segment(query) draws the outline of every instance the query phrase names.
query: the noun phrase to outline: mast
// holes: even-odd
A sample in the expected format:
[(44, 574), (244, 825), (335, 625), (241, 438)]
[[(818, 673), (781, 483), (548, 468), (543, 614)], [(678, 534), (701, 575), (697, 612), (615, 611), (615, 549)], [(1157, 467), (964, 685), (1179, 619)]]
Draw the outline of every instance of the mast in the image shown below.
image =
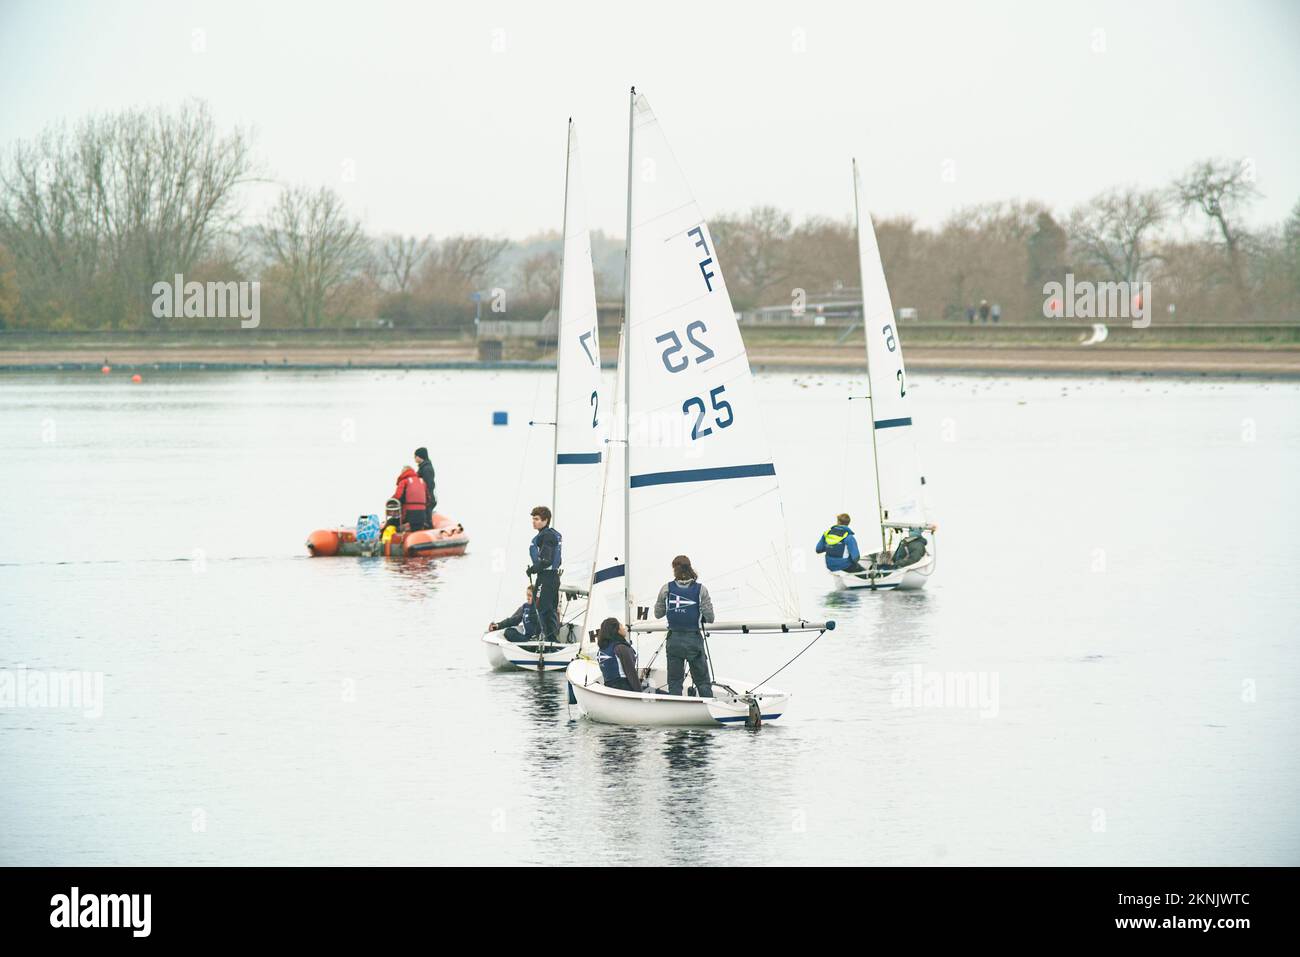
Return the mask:
[(557, 328), (555, 395), (555, 409), (553, 431), (552, 472), (552, 493), (550, 504), (552, 511), (552, 527), (556, 526), (555, 510), (557, 505), (558, 479), (558, 444), (560, 417), (561, 377), (561, 368), (563, 349), (560, 337), (563, 327), (564, 292), (567, 244), (567, 219), (572, 147), (572, 119), (570, 116), (566, 129), (566, 162), (564, 204), (562, 219), (561, 248), (561, 270), (557, 306)]
[[(871, 380), (869, 360), (867, 364), (868, 408), (872, 446), (873, 467), (875, 475), (875, 498), (878, 530), (880, 538), (880, 553), (884, 552), (886, 547), (882, 509), (878, 450), (876, 440), (874, 405), (874, 390)], [(862, 301), (865, 350), (869, 350), (869, 332), (867, 328), (865, 277), (862, 272), (861, 243), (861, 217), (859, 197), (859, 176), (855, 157), (852, 161), (854, 191), (856, 237), (859, 249), (859, 266)]]
[(631, 517), (630, 502), (631, 463), (630, 446), (630, 394), (631, 374), (630, 353), (631, 327), (629, 309), (630, 305), (632, 218), (633, 158), (633, 136), (636, 92), (634, 86), (630, 89), (629, 110), (628, 183), (625, 241), (625, 276), (622, 347), (623, 386), (623, 403), (624, 411), (622, 428), (624, 445), (624, 474), (622, 479), (624, 502), (624, 532), (623, 545), (625, 614), (629, 631), (635, 619), (630, 588)]

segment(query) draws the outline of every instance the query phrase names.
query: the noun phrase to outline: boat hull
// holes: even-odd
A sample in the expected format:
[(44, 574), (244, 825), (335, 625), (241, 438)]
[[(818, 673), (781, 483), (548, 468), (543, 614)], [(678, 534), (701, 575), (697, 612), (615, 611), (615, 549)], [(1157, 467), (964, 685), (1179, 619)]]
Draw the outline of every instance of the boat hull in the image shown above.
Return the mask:
[(467, 550), (469, 539), (462, 526), (448, 517), (434, 513), (432, 529), (396, 533), (387, 541), (358, 542), (353, 527), (314, 531), (307, 539), (306, 544), (311, 557), (369, 557), (414, 558), (443, 557), (463, 555)]
[[(631, 692), (605, 688), (601, 681), (599, 666), (589, 658), (575, 658), (566, 670), (566, 676), (578, 705), (585, 717), (600, 723), (629, 726), (663, 727), (744, 725), (749, 713), (749, 696), (729, 694), (722, 689), (727, 687), (742, 691), (750, 689), (750, 683), (733, 679), (717, 678), (714, 683), (717, 694), (712, 698)], [(779, 719), (787, 708), (790, 694), (766, 686), (757, 686), (752, 689), (752, 697), (757, 704), (764, 722)], [(654, 668), (649, 676), (652, 686), (662, 689), (667, 682), (666, 669)]]
[(843, 590), (895, 591), (913, 591), (923, 589), (934, 571), (935, 559), (932, 554), (927, 554), (920, 562), (903, 568), (872, 574), (868, 571), (857, 573), (839, 571), (831, 573), (837, 588)]
[(496, 670), (524, 670), (538, 672), (563, 671), (574, 658), (579, 650), (575, 626), (570, 624), (561, 627), (562, 637), (572, 639), (568, 643), (535, 641), (509, 642), (500, 630), (483, 634), (482, 640), (489, 664)]

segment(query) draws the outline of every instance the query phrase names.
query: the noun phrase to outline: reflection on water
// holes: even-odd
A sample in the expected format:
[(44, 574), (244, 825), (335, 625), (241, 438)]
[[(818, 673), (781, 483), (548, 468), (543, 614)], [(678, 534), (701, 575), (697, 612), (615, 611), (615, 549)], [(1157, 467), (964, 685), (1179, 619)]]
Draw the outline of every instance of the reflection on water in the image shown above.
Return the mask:
[[(923, 593), (836, 592), (810, 546), (836, 511), (865, 512), (854, 482), (828, 475), (824, 421), (841, 421), (845, 376), (760, 376), (804, 613), (839, 623), (772, 682), (793, 695), (785, 717), (758, 730), (615, 728), (576, 718), (561, 675), (490, 671), (479, 640), (484, 623), (516, 608), (526, 582), (527, 509), (550, 495), (549, 448), (522, 428), (492, 428), (493, 410), (525, 423), (549, 401), (534, 373), (157, 375), (128, 391), (95, 377), (29, 376), (0, 379), (0, 500), (10, 503), (0, 544), (0, 666), (104, 673), (103, 716), (93, 719), (66, 709), (0, 708), (0, 864), (371, 863), (1300, 864), (1300, 694), (1298, 630), (1300, 542), (1289, 483), (1300, 467), (1299, 387), (1256, 383), (1148, 383), (1072, 381), (1067, 401), (1057, 381), (918, 378), (917, 435), (944, 531), (944, 561)], [(306, 559), (305, 534), (382, 508), (398, 455), (420, 444), (455, 450), (436, 461), (440, 509), (466, 525), (472, 544), (462, 559)], [(806, 641), (799, 636), (713, 636), (708, 651), (719, 673), (752, 680), (778, 670)], [(900, 702), (894, 692), (917, 671), (998, 679), (995, 718), (956, 703)], [(1269, 559), (1241, 589), (1208, 589), (1223, 549), (1216, 530), (1230, 518)], [(327, 463), (287, 501), (270, 489), (306, 462)], [(1026, 531), (1029, 557), (992, 561), (1008, 527)], [(390, 413), (412, 406), (437, 425), (438, 442)], [(1246, 416), (1260, 423), (1258, 440), (1243, 446), (1239, 426)], [(58, 442), (40, 440), (45, 420), (58, 422)]]

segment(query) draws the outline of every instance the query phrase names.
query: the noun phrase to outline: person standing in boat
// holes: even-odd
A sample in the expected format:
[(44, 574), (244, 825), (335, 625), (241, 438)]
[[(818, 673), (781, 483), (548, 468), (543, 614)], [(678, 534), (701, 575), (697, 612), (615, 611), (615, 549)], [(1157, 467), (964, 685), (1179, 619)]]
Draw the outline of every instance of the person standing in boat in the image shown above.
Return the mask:
[(429, 460), (427, 447), (418, 447), (414, 453), (419, 478), (424, 482), (426, 489), (426, 528), (432, 528), (432, 515), (437, 503), (435, 491), (435, 477), (434, 470)]
[(858, 572), (863, 570), (859, 562), (860, 551), (853, 532), (849, 526), (851, 519), (847, 513), (840, 513), (837, 517), (837, 524), (828, 529), (819, 539), (815, 549), (816, 553), (824, 554), (826, 567), (830, 571)]
[(537, 532), (529, 547), (530, 564), (525, 572), (530, 576), (536, 576), (536, 605), (543, 637), (548, 641), (554, 641), (558, 631), (558, 603), (562, 561), (562, 535), (550, 526), (552, 512), (547, 506), (537, 506), (531, 512), (532, 525)]
[(534, 588), (530, 585), (526, 588), (525, 601), (514, 614), (498, 622), (491, 622), (488, 627), (489, 632), (503, 630), (506, 640), (512, 642), (534, 641), (540, 633), (539, 621), (535, 606)]
[(711, 676), (702, 634), (702, 624), (714, 622), (714, 610), (708, 590), (700, 581), (687, 556), (679, 555), (672, 560), (673, 578), (661, 588), (655, 603), (655, 619), (667, 618), (668, 629), (666, 643), (668, 694), (682, 695), (684, 672), (688, 664), (697, 696), (712, 697)]
[(604, 687), (612, 689), (641, 692), (641, 682), (637, 672), (637, 659), (635, 649), (628, 643), (626, 627), (616, 618), (610, 617), (602, 622), (597, 638), (596, 660), (601, 670)]
[(426, 518), (426, 491), (425, 484), (411, 466), (403, 466), (397, 480), (397, 485), (391, 497), (396, 499), (401, 503), (403, 520), (412, 531), (429, 528)]

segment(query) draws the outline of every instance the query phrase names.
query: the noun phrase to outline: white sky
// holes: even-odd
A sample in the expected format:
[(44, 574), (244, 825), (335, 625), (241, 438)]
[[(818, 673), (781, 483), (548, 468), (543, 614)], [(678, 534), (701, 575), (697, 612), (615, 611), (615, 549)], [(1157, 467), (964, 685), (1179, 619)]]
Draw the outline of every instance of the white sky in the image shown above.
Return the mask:
[[(0, 0), (0, 147), (56, 121), (127, 106), (206, 98), (221, 124), (252, 124), (265, 167), (280, 181), (337, 187), (371, 232), (527, 234), (560, 227), (566, 118), (573, 114), (581, 134), (591, 225), (623, 234), (628, 86), (646, 91), (705, 210), (714, 213), (767, 202), (804, 215), (851, 212), (850, 155), (859, 156), (878, 213), (909, 213), (931, 226), (962, 204), (1019, 197), (1041, 199), (1060, 211), (1114, 184), (1162, 186), (1196, 159), (1211, 156), (1250, 157), (1265, 197), (1253, 210), (1254, 223), (1277, 222), (1300, 200), (1300, 4), (1292, 0), (1223, 2), (749, 3), (656, 0), (646, 3), (467, 2), (463, 3), (83, 2)], [(954, 163), (955, 182), (942, 177), (947, 159)]]

